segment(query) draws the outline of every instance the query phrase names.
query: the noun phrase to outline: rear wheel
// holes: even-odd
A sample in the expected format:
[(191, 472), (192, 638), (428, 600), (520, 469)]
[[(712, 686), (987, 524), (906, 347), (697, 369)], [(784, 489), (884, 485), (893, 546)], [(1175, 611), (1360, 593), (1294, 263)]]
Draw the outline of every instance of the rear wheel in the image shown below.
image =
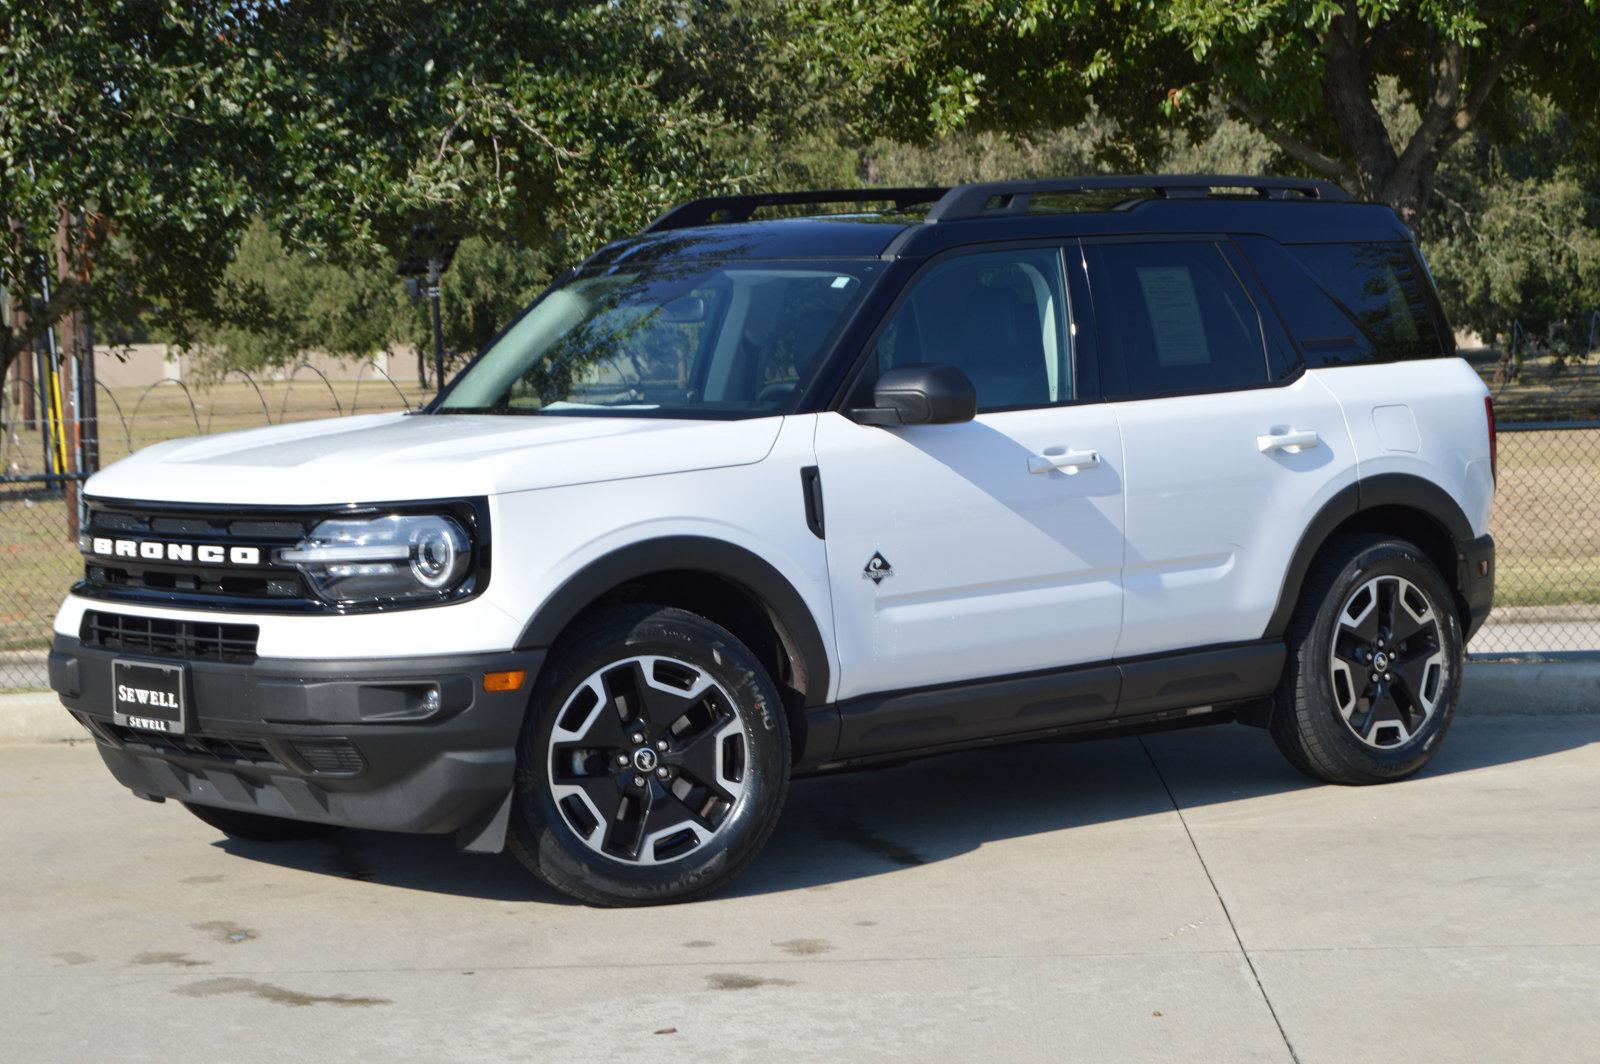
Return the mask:
[(339, 826), (295, 820), (189, 803), (180, 803), (194, 816), (232, 838), (254, 841), (273, 842), (320, 838), (341, 830)]
[(775, 686), (753, 653), (723, 627), (679, 609), (633, 605), (599, 612), (557, 648), (540, 679), (519, 749), (516, 810), (507, 844), (522, 863), (547, 884), (585, 903), (619, 906), (687, 900), (705, 895), (730, 880), (754, 857), (773, 830), (788, 787), (789, 746), (785, 716)]
[(1330, 543), (1308, 576), (1304, 596), (1291, 624), (1286, 667), (1272, 719), (1272, 735), (1289, 760), (1307, 774), (1329, 782), (1360, 784), (1400, 779), (1417, 771), (1433, 757), (1452, 720), (1458, 696), (1464, 653), (1463, 638), (1451, 590), (1428, 557), (1410, 542), (1378, 536), (1345, 536)]

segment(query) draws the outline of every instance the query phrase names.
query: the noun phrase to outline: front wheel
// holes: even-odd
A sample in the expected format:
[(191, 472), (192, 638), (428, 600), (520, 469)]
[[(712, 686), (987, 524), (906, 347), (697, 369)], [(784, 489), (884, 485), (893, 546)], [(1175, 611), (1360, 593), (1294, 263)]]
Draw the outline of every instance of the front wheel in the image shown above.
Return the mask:
[(1455, 712), (1464, 661), (1464, 642), (1452, 592), (1427, 555), (1408, 541), (1371, 535), (1345, 536), (1330, 543), (1306, 579), (1305, 593), (1290, 626), (1287, 663), (1270, 726), (1274, 738), (1291, 763), (1313, 777), (1334, 783), (1363, 784), (1401, 779), (1421, 769), (1436, 752)]
[(723, 627), (683, 610), (654, 606), (628, 606), (600, 611), (555, 649), (535, 693), (520, 745), (515, 810), (507, 845), (539, 879), (582, 902), (614, 906), (683, 901), (703, 896), (730, 880), (757, 854), (775, 825), (788, 785), (789, 744), (783, 707), (773, 682), (753, 653)]

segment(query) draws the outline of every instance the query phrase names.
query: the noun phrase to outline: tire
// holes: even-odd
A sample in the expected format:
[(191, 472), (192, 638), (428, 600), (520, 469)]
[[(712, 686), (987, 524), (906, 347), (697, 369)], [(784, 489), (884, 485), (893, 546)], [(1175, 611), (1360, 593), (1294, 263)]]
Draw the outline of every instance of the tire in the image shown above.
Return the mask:
[(790, 748), (786, 718), (776, 686), (755, 655), (725, 628), (680, 608), (632, 605), (598, 610), (556, 646), (536, 685), (519, 746), (516, 792), (507, 845), (524, 866), (547, 885), (581, 902), (601, 906), (631, 906), (695, 900), (726, 884), (756, 856), (774, 829), (789, 787)]
[(342, 829), (338, 826), (276, 817), (196, 804), (179, 803), (197, 818), (232, 838), (262, 842), (293, 841), (325, 837)]
[(1464, 656), (1464, 641), (1453, 592), (1428, 557), (1410, 542), (1380, 535), (1348, 535), (1329, 542), (1308, 573), (1301, 600), (1290, 622), (1285, 672), (1276, 695), (1269, 731), (1288, 760), (1307, 775), (1334, 784), (1369, 784), (1402, 779), (1420, 770), (1434, 756), (1452, 721), (1458, 699)]

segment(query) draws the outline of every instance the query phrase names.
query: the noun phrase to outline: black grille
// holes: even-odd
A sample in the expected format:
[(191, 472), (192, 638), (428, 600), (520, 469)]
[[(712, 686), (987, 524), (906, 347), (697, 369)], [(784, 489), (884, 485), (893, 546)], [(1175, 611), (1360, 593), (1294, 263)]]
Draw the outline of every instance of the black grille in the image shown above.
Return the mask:
[(315, 772), (322, 773), (352, 775), (361, 773), (366, 767), (361, 754), (350, 741), (343, 739), (296, 741), (294, 747), (296, 751)]
[(263, 743), (254, 740), (148, 732), (128, 728), (103, 722), (101, 727), (122, 746), (147, 748), (158, 753), (215, 760), (231, 763), (265, 767), (284, 767)]
[(89, 610), (84, 613), (80, 629), (80, 640), (83, 646), (110, 651), (196, 661), (251, 663), (257, 658), (258, 625), (182, 621)]
[[(153, 544), (185, 550), (190, 558), (113, 556), (95, 552), (86, 557), (83, 592), (95, 597), (150, 602), (225, 605), (274, 609), (322, 609), (296, 568), (272, 564), (276, 550), (297, 545), (318, 519), (313, 515), (264, 516), (238, 512), (138, 509), (94, 500), (90, 505), (84, 536), (92, 546), (95, 539), (108, 539), (128, 545)], [(207, 564), (195, 560), (201, 548), (220, 548), (227, 561)], [(240, 547), (254, 550), (259, 564), (241, 564), (231, 557), (231, 549)]]

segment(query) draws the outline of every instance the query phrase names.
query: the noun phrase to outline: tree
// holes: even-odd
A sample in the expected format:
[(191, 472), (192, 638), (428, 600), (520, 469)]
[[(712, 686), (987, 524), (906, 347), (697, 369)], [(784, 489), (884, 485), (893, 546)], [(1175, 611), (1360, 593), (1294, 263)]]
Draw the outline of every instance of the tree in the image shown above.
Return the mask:
[[(280, 121), (262, 101), (273, 75), (257, 50), (258, 27), (235, 5), (157, 0), (119, 4), (36, 4), (6, 0), (0, 8), (0, 205), (8, 228), (0, 244), (0, 284), (27, 313), (10, 318), (0, 337), (0, 374), (45, 331), (93, 298), (101, 315), (117, 318), (151, 305), (171, 312), (173, 326), (205, 310), (238, 231), (272, 175), (261, 162), (270, 152)], [(69, 271), (57, 269), (58, 230), (64, 231)], [(82, 227), (61, 226), (65, 214), (87, 214)]]
[(1467, 137), (1442, 162), (1433, 195), (1440, 207), (1425, 217), (1421, 236), (1453, 323), (1509, 343), (1511, 322), (1517, 321), (1528, 339), (1563, 363), (1568, 356), (1587, 352), (1592, 314), (1600, 310), (1600, 168), (1569, 120), (1544, 99), (1517, 94), (1508, 102), (1521, 136), (1496, 141), (1479, 134)]
[[(931, 5), (920, 0), (824, 0), (796, 15), (797, 56), (814, 83), (860, 100), (845, 113), (857, 126), (887, 135), (924, 138), (961, 127), (1017, 131), (1079, 122), (1091, 106), (1124, 126), (1128, 141), (1146, 158), (1164, 125), (1203, 126), (1217, 104), (1226, 107), (1261, 131), (1302, 169), (1389, 204), (1413, 225), (1427, 212), (1432, 184), (1444, 154), (1471, 131), (1496, 140), (1512, 134), (1506, 91), (1512, 87), (1548, 97), (1591, 139), (1600, 131), (1600, 105), (1585, 77), (1600, 58), (1600, 9), (1595, 0), (1296, 0), (1268, 5), (1252, 0), (1145, 0), (1109, 7), (1084, 0), (951, 0)], [(1394, 78), (1406, 103), (1405, 132), (1380, 109), (1379, 84)]]
[[(188, 341), (202, 324), (234, 322), (245, 306), (219, 282), (253, 218), (266, 217), (290, 249), (338, 266), (365, 269), (393, 259), (411, 226), (420, 220), (541, 250), (591, 246), (634, 227), (670, 201), (737, 175), (708, 145), (727, 121), (718, 101), (740, 99), (736, 84), (716, 83), (695, 27), (674, 0), (454, 0), (333, 0), (317, 4), (253, 4), (227, 0), (107, 0), (62, 5), (0, 0), (0, 206), (11, 226), (0, 250), (0, 284), (33, 311), (0, 333), (0, 371), (62, 315), (91, 301), (98, 316), (120, 321), (143, 313), (167, 336)], [(70, 250), (82, 278), (58, 278), (48, 253), (60, 216), (80, 211), (91, 219)], [(727, 16), (727, 5), (709, 5), (710, 15)]]
[(192, 334), (194, 352), (203, 374), (218, 377), (233, 369), (249, 371), (289, 366), (313, 350), (341, 356), (364, 357), (391, 347), (404, 332), (412, 315), (393, 270), (379, 263), (335, 265), (288, 249), (263, 219), (255, 219), (246, 229), (216, 288), (214, 320), (198, 323)]

